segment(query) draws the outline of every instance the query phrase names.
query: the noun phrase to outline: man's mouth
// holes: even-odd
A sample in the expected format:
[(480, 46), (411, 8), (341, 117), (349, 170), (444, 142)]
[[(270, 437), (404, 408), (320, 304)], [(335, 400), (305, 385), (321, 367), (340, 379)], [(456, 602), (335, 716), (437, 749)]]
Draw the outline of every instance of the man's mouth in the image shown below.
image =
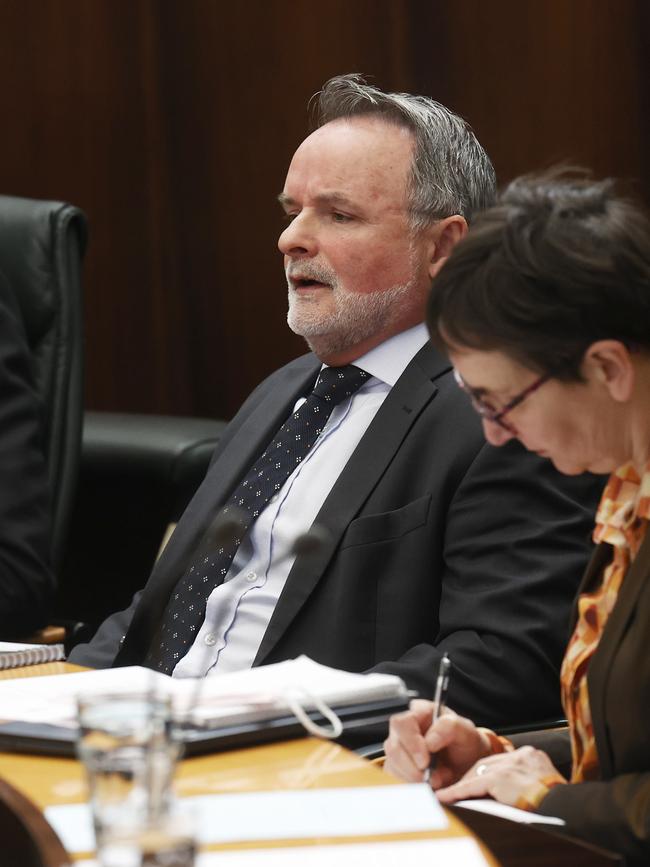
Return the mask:
[(291, 277), (292, 286), (296, 291), (305, 290), (311, 290), (325, 288), (331, 288), (329, 285), (312, 278), (301, 278)]

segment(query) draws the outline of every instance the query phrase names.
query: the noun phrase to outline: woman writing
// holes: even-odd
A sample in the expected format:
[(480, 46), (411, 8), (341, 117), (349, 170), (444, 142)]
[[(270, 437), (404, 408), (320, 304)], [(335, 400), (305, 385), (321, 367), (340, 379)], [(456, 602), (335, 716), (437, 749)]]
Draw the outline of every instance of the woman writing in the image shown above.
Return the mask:
[(575, 607), (572, 632), (561, 671), (562, 700), (569, 725), (566, 741), (572, 759), (570, 775), (565, 777), (542, 749), (519, 748), (449, 711), (431, 727), (432, 708), (429, 702), (414, 702), (411, 711), (394, 717), (386, 745), (386, 769), (408, 780), (420, 780), (433, 752), (438, 759), (430, 780), (443, 804), (464, 798), (485, 797), (565, 819), (568, 832), (625, 855), (629, 864), (650, 864), (650, 535), (647, 531), (650, 514), (650, 223), (639, 208), (616, 194), (612, 184), (555, 174), (513, 181), (496, 206), (484, 213), (435, 279), (427, 317), (433, 342), (444, 349), (454, 366), (458, 382), (481, 415), (486, 439), (496, 447), (516, 437), (525, 447), (549, 458), (565, 474), (589, 472), (610, 474), (595, 520), (595, 553), (585, 575)]

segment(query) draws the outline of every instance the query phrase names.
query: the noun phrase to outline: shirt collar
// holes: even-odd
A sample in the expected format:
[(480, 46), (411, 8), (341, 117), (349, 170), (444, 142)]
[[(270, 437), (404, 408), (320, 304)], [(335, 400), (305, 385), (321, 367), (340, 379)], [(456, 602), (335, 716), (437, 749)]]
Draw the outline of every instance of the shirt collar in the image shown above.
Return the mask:
[(641, 478), (632, 464), (628, 463), (620, 467), (612, 473), (603, 492), (596, 516), (596, 526), (593, 537), (596, 542), (605, 541), (615, 545), (625, 544), (626, 531), (630, 530), (638, 519), (650, 519), (650, 463), (646, 466)]
[(417, 352), (424, 346), (428, 338), (427, 330), (424, 322), (393, 336), (354, 361), (354, 365), (359, 367), (391, 387), (395, 384)]

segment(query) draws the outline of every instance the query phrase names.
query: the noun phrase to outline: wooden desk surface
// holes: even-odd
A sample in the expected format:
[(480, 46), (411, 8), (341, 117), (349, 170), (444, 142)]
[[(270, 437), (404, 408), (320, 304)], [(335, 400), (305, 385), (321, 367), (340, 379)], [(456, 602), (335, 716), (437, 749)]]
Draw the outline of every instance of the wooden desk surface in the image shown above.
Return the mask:
[[(208, 793), (229, 793), (278, 789), (298, 789), (384, 785), (400, 785), (399, 781), (353, 753), (333, 743), (312, 738), (307, 738), (186, 759), (180, 763), (175, 780), (176, 791), (180, 797)], [(0, 753), (0, 775), (29, 797), (42, 808), (55, 804), (78, 803), (87, 799), (82, 765), (74, 759), (54, 758), (32, 755)], [(441, 837), (474, 836), (456, 817), (448, 813), (450, 825), (444, 831), (393, 835), (382, 837), (358, 837), (353, 840), (400, 839), (427, 839)], [(64, 663), (51, 663), (0, 673), (0, 678), (64, 673), (81, 669)], [(305, 845), (322, 843), (345, 842), (334, 837), (326, 840), (274, 841), (267, 846)], [(210, 846), (209, 849), (259, 848), (259, 842), (251, 843)], [(484, 845), (478, 842), (489, 865), (498, 867), (498, 863)]]
[(51, 675), (57, 675), (83, 671), (88, 669), (65, 662), (51, 662), (37, 665), (27, 666), (19, 668), (0, 670), (0, 680), (15, 679), (29, 677), (37, 677)]

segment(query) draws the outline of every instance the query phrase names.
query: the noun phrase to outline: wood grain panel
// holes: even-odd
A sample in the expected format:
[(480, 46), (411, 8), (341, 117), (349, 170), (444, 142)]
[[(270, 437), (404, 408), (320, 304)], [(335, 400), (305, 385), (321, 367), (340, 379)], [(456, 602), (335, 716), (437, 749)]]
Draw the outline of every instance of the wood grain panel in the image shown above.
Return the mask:
[(0, 0), (0, 110), (6, 122), (0, 142), (0, 190), (9, 194), (70, 200), (88, 212), (92, 233), (86, 269), (87, 399), (89, 408), (229, 416), (263, 375), (301, 352), (304, 344), (285, 327), (286, 291), (276, 240), (283, 226), (276, 199), (294, 149), (308, 130), (306, 104), (325, 79), (338, 72), (359, 71), (372, 75), (382, 87), (432, 94), (468, 118), (493, 157), (501, 180), (563, 158), (591, 166), (598, 173), (636, 178), (650, 200), (650, 170), (646, 156), (650, 142), (650, 7), (644, 0), (464, 0), (458, 4), (431, 0), (255, 0)]

